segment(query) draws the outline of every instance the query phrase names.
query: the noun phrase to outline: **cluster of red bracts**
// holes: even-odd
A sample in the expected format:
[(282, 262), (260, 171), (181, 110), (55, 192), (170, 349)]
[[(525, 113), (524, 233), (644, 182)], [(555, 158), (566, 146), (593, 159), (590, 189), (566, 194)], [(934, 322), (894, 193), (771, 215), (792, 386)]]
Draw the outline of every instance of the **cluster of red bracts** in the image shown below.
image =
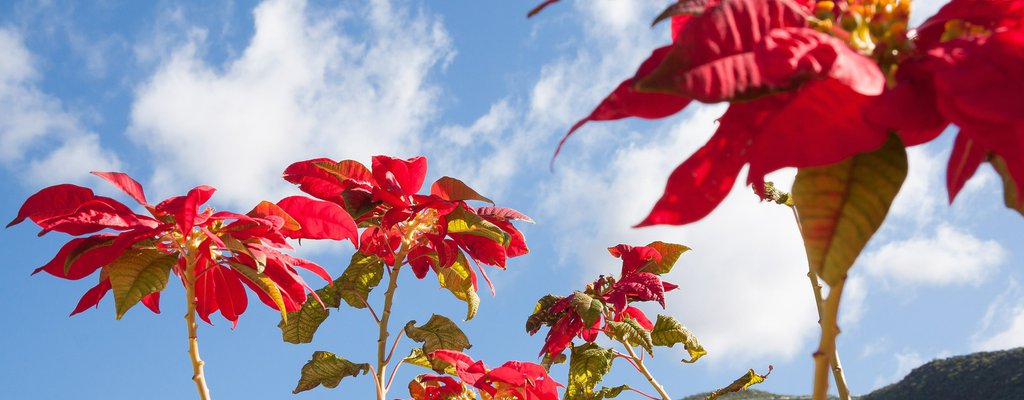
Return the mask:
[[(1007, 198), (1018, 202), (1007, 205), (1024, 211), (1024, 197), (1016, 193), (1024, 184), (1024, 8), (1023, 2), (1011, 0), (952, 0), (908, 38), (906, 31), (906, 0), (838, 1), (788, 0), (682, 0), (665, 11), (672, 16), (673, 44), (655, 50), (633, 77), (621, 83), (591, 114), (573, 126), (562, 142), (586, 122), (622, 119), (627, 117), (662, 118), (677, 113), (694, 100), (706, 103), (726, 102), (730, 104), (713, 138), (672, 172), (663, 195), (640, 225), (684, 224), (700, 220), (718, 206), (731, 189), (742, 166), (749, 165), (747, 183), (762, 188), (764, 175), (784, 167), (814, 167), (828, 165), (880, 147), (894, 131), (909, 146), (933, 140), (951, 122), (960, 128), (947, 173), (950, 201), (983, 161), (992, 161), (1007, 182)], [(857, 12), (857, 20), (867, 25), (879, 8), (895, 14), (886, 18), (902, 19), (902, 24), (888, 22), (844, 31), (844, 17)], [(864, 32), (886, 28), (886, 43), (864, 43)], [(888, 81), (878, 62), (896, 74)], [(831, 20), (817, 19), (824, 5)], [(891, 36), (902, 36), (891, 47)], [(847, 42), (863, 46), (856, 49)]]
[(431, 353), (431, 357), (441, 360), (453, 366), (458, 380), (449, 376), (427, 374), (418, 376), (409, 386), (410, 394), (414, 400), (440, 400), (452, 398), (460, 398), (467, 390), (466, 386), (472, 387), (488, 394), (492, 398), (513, 398), (525, 400), (550, 400), (558, 398), (557, 388), (563, 386), (549, 377), (546, 369), (538, 364), (516, 361), (510, 361), (497, 368), (490, 369), (481, 361), (475, 361), (466, 354), (451, 350), (437, 350)]
[[(665, 292), (677, 289), (677, 285), (661, 280), (660, 275), (643, 270), (645, 266), (661, 261), (662, 255), (654, 248), (646, 246), (633, 246), (622, 244), (608, 249), (613, 256), (621, 258), (623, 263), (618, 281), (608, 277), (601, 277), (589, 286), (584, 294), (609, 306), (608, 313), (604, 312), (589, 325), (584, 322), (584, 318), (572, 305), (575, 296), (562, 297), (545, 310), (540, 310), (534, 315), (544, 315), (544, 324), (550, 327), (540, 354), (552, 357), (562, 353), (576, 336), (590, 343), (595, 341), (599, 333), (607, 328), (607, 319), (610, 315), (612, 321), (622, 321), (626, 316), (637, 321), (644, 329), (651, 330), (655, 326), (640, 309), (630, 306), (631, 302), (657, 301), (664, 309), (665, 303)], [(527, 328), (530, 335), (534, 334), (540, 329), (539, 325)]]
[[(79, 280), (103, 268), (118, 268), (135, 261), (127, 258), (142, 254), (164, 254), (177, 257), (171, 269), (185, 282), (186, 262), (194, 262), (197, 314), (209, 323), (209, 315), (217, 311), (234, 324), (247, 307), (247, 297), (242, 284), (249, 286), (265, 304), (283, 311), (297, 311), (311, 290), (296, 271), (295, 267), (308, 269), (329, 282), (331, 278), (324, 269), (314, 263), (284, 254), (276, 249), (291, 249), (285, 238), (334, 239), (356, 239), (347, 231), (356, 225), (340, 207), (336, 213), (324, 213), (325, 207), (333, 204), (301, 197), (289, 197), (276, 204), (264, 202), (245, 215), (199, 208), (212, 197), (214, 189), (208, 186), (196, 187), (183, 196), (172, 197), (153, 206), (147, 202), (140, 184), (125, 174), (113, 172), (94, 173), (115, 185), (147, 210), (152, 216), (138, 214), (117, 200), (96, 195), (88, 188), (67, 184), (47, 187), (27, 199), (16, 218), (8, 226), (30, 219), (42, 228), (40, 235), (53, 231), (79, 236), (92, 235), (73, 239), (63, 246), (51, 261), (37, 270), (65, 279)], [(83, 296), (72, 315), (96, 305), (112, 287), (108, 270), (100, 274), (100, 282)], [(159, 290), (146, 294), (140, 301), (155, 312), (159, 312)], [(117, 234), (97, 232), (105, 229), (121, 231)]]
[[(355, 161), (349, 160), (338, 162), (323, 158), (294, 163), (286, 169), (284, 178), (312, 196), (340, 205), (350, 212), (361, 226), (370, 226), (361, 233), (359, 249), (363, 254), (380, 256), (387, 264), (393, 265), (404, 240), (409, 264), (417, 277), (423, 279), (428, 271), (450, 266), (466, 253), (476, 264), (490, 287), (490, 282), (479, 263), (504, 268), (508, 258), (520, 256), (528, 252), (523, 234), (511, 224), (512, 220), (533, 221), (528, 217), (507, 207), (471, 207), (465, 202), (470, 200), (494, 203), (457, 179), (443, 176), (432, 184), (429, 195), (416, 194), (423, 187), (428, 163), (422, 156), (406, 160), (384, 156), (374, 156), (370, 169)], [(449, 224), (453, 219), (468, 224), (486, 224), (490, 229), (491, 236), (475, 230), (450, 231)], [(470, 277), (476, 289), (476, 274), (469, 268)]]

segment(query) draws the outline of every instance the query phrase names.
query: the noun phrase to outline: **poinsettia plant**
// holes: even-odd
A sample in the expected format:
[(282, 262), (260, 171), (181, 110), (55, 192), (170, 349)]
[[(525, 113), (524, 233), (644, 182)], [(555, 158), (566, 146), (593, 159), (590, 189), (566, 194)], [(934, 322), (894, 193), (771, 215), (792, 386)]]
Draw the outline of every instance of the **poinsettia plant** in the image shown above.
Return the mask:
[[(682, 245), (657, 241), (644, 246), (619, 245), (608, 249), (611, 255), (622, 260), (622, 266), (618, 277), (602, 275), (582, 291), (575, 291), (569, 296), (547, 295), (538, 300), (533, 313), (527, 318), (526, 329), (532, 336), (544, 327), (549, 328), (541, 352), (545, 365), (566, 362), (565, 350), (570, 348), (568, 385), (563, 399), (597, 399), (614, 398), (624, 391), (631, 391), (651, 399), (672, 399), (644, 364), (644, 352), (653, 357), (656, 346), (672, 347), (680, 343), (689, 355), (682, 362), (693, 363), (708, 353), (694, 334), (671, 316), (658, 315), (655, 323), (640, 309), (631, 304), (653, 301), (665, 308), (665, 293), (677, 289), (677, 285), (661, 279), (661, 275), (670, 272), (681, 255), (690, 249)], [(615, 359), (622, 359), (644, 376), (659, 395), (655, 396), (625, 385), (597, 389), (597, 385), (610, 370)], [(713, 399), (722, 394), (742, 390), (765, 379), (767, 375), (759, 375), (752, 370), (731, 385), (711, 393), (708, 398)], [(600, 334), (621, 345), (626, 353), (601, 346), (595, 342)], [(636, 347), (644, 351), (638, 353)]]
[[(346, 270), (331, 284), (309, 295), (301, 309), (289, 313), (280, 324), (285, 341), (293, 343), (311, 342), (317, 329), (330, 315), (324, 306), (338, 308), (344, 302), (349, 306), (368, 311), (378, 324), (377, 364), (354, 363), (328, 352), (316, 352), (303, 369), (296, 393), (321, 385), (334, 388), (342, 377), (372, 372), (378, 399), (384, 399), (401, 364), (409, 363), (443, 371), (443, 361), (434, 355), (439, 351), (459, 352), (470, 348), (468, 339), (458, 326), (448, 318), (434, 314), (426, 324), (419, 326), (410, 320), (388, 348), (390, 318), (400, 270), (407, 265), (417, 279), (424, 279), (432, 271), (439, 285), (467, 304), (466, 320), (473, 319), (479, 307), (478, 277), (482, 277), (493, 294), (494, 290), (484, 265), (504, 269), (508, 259), (526, 254), (528, 250), (524, 236), (511, 222), (516, 220), (532, 222), (529, 217), (513, 209), (498, 206), (458, 179), (443, 177), (432, 183), (428, 194), (420, 194), (427, 171), (427, 160), (422, 157), (403, 159), (376, 155), (369, 168), (354, 160), (337, 161), (321, 158), (294, 163), (285, 170), (284, 178), (312, 196), (346, 210), (361, 230), (358, 248)], [(509, 368), (526, 368), (525, 374), (532, 370), (522, 363), (495, 369), (493, 379), (469, 384), (486, 392), (499, 387), (506, 388)], [(440, 398), (436, 393), (446, 393), (448, 380), (425, 376), (419, 378), (417, 398)], [(387, 371), (402, 335), (424, 344), (396, 363), (389, 376)], [(379, 314), (371, 304), (368, 296), (386, 275), (388, 282)], [(470, 206), (469, 201), (490, 204), (478, 207)]]
[[(822, 304), (822, 339), (816, 354), (814, 398), (823, 400), (827, 386), (827, 365), (834, 364), (837, 307), (849, 268), (882, 222), (907, 173), (906, 147), (931, 141), (951, 124), (959, 127), (946, 175), (950, 202), (983, 162), (990, 162), (1002, 178), (1006, 206), (1024, 214), (1024, 114), (1020, 109), (1024, 94), (1024, 2), (1016, 0), (952, 0), (917, 29), (907, 29), (911, 0), (676, 0), (653, 21), (671, 20), (672, 44), (659, 48), (589, 114), (573, 126), (558, 147), (586, 122), (615, 120), (629, 117), (663, 118), (679, 112), (693, 101), (730, 104), (712, 138), (671, 173), (662, 196), (639, 226), (690, 223), (706, 217), (727, 196), (743, 166), (749, 166), (746, 182), (766, 198), (764, 175), (784, 167), (799, 167), (792, 194), (812, 271), (830, 285), (829, 297)], [(531, 14), (559, 0), (547, 0)]]
[(316, 263), (291, 256), (281, 251), (291, 248), (285, 238), (357, 240), (355, 221), (337, 205), (300, 196), (289, 197), (277, 203), (262, 202), (246, 214), (201, 208), (212, 196), (214, 189), (208, 186), (196, 187), (183, 196), (172, 197), (154, 205), (148, 204), (141, 185), (126, 174), (115, 172), (93, 172), (113, 184), (144, 208), (149, 215), (140, 214), (114, 199), (96, 195), (89, 188), (68, 184), (47, 187), (28, 198), (9, 227), (28, 219), (41, 227), (40, 236), (52, 231), (81, 236), (66, 243), (52, 260), (33, 272), (45, 272), (62, 279), (79, 280), (98, 273), (98, 283), (84, 294), (71, 314), (76, 314), (94, 306), (109, 292), (113, 292), (116, 319), (120, 319), (128, 310), (140, 302), (155, 313), (159, 313), (160, 292), (165, 289), (171, 273), (179, 278), (186, 290), (188, 339), (195, 383), (201, 399), (210, 398), (198, 349), (196, 316), (209, 323), (211, 314), (218, 312), (235, 326), (247, 307), (246, 285), (265, 304), (280, 311), (283, 317), (299, 309), (308, 292), (316, 296), (295, 269), (305, 269), (330, 282), (330, 275)]

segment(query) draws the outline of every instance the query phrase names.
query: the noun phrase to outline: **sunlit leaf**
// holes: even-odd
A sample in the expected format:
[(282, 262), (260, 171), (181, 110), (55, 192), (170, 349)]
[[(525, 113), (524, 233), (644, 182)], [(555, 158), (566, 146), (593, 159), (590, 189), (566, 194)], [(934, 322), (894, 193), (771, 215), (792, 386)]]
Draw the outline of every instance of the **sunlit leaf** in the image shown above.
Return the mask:
[(422, 348), (424, 353), (428, 354), (433, 351), (442, 349), (462, 351), (471, 347), (469, 340), (459, 327), (449, 319), (440, 315), (434, 314), (427, 323), (421, 326), (415, 326), (415, 321), (411, 321), (407, 323), (404, 329), (406, 334), (410, 339), (423, 344)]
[(818, 168), (800, 168), (793, 186), (793, 196), (802, 227), (802, 233), (810, 266), (830, 285), (835, 285), (845, 279), (847, 272), (871, 237), (882, 223), (894, 198), (906, 177), (908, 165), (905, 148), (894, 134), (883, 147), (877, 151), (860, 154), (840, 163)]
[(550, 370), (550, 367), (555, 364), (564, 364), (567, 360), (567, 356), (563, 353), (556, 354), (553, 358), (549, 353), (543, 354), (541, 364), (545, 369)]
[(119, 257), (104, 268), (108, 274), (115, 301), (116, 313), (116, 318), (120, 319), (127, 311), (144, 297), (152, 293), (161, 291), (166, 287), (171, 267), (176, 263), (178, 256), (174, 254), (168, 254), (154, 248), (129, 248)]
[(301, 376), (297, 385), (292, 393), (295, 394), (312, 389), (321, 385), (327, 388), (335, 388), (344, 377), (364, 375), (370, 371), (370, 364), (366, 363), (355, 364), (343, 358), (326, 351), (316, 351), (308, 362), (302, 367)]
[(141, 185), (127, 174), (119, 172), (97, 172), (95, 171), (90, 173), (95, 175), (111, 183), (130, 197), (135, 200), (141, 205), (148, 205), (148, 204), (145, 198), (144, 191)]
[(605, 349), (594, 343), (587, 343), (581, 346), (573, 346), (569, 362), (569, 373), (568, 382), (563, 399), (585, 399), (594, 397), (594, 388), (610, 370), (615, 356), (615, 351), (611, 349)]
[(661, 261), (653, 261), (648, 265), (643, 268), (643, 271), (653, 273), (659, 275), (670, 272), (681, 255), (691, 248), (680, 244), (668, 243), (659, 241), (655, 241), (647, 245), (647, 247), (653, 247), (661, 256)]
[(650, 333), (653, 345), (672, 347), (677, 343), (682, 343), (689, 354), (690, 360), (681, 360), (686, 363), (692, 363), (703, 356), (707, 354), (707, 352), (698, 341), (697, 337), (680, 323), (672, 317), (663, 315), (658, 315), (657, 320), (654, 327)]
[(248, 246), (238, 239), (228, 234), (225, 234), (219, 237), (225, 245), (227, 249), (236, 254), (242, 254), (248, 257), (254, 261), (256, 265), (256, 273), (263, 273), (266, 266), (267, 259), (265, 254), (261, 252), (252, 252)]
[(448, 223), (448, 231), (451, 233), (461, 233), (485, 237), (507, 247), (510, 242), (510, 235), (499, 227), (477, 215), (466, 210), (460, 206), (447, 215)]
[(452, 265), (447, 267), (441, 266), (436, 269), (439, 282), (441, 286), (447, 289), (457, 298), (467, 303), (467, 321), (474, 317), (479, 307), (480, 299), (472, 283), (472, 270), (466, 257), (460, 251)]
[(378, 285), (384, 274), (384, 262), (380, 257), (373, 255), (367, 255), (357, 251), (352, 257), (349, 265), (343, 273), (334, 282), (333, 287), (328, 289), (333, 291), (350, 306), (356, 308), (365, 308), (369, 292)]
[(757, 375), (752, 368), (743, 376), (739, 378), (729, 385), (713, 392), (708, 395), (704, 400), (713, 400), (725, 394), (737, 392), (748, 389), (751, 386), (755, 384), (762, 383), (770, 374), (773, 368), (770, 364), (767, 372), (765, 375)]
[(285, 222), (281, 229), (288, 230), (297, 230), (301, 228), (300, 224), (287, 212), (277, 205), (268, 201), (262, 201), (245, 215), (258, 218), (265, 218), (269, 216), (274, 216), (282, 218)]
[(643, 326), (634, 319), (626, 315), (621, 322), (613, 321), (606, 321), (611, 331), (610, 336), (617, 340), (627, 342), (631, 345), (638, 345), (645, 349), (648, 353), (653, 355), (653, 346), (651, 332), (647, 331)]

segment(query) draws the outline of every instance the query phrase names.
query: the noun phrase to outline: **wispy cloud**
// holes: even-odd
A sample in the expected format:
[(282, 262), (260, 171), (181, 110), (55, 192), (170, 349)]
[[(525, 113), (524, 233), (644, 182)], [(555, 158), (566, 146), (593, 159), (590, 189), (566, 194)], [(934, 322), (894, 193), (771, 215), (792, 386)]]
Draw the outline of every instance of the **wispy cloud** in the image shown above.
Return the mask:
[(989, 306), (981, 322), (980, 327), (972, 338), (971, 347), (975, 350), (992, 351), (1024, 346), (1024, 290), (1018, 282), (1012, 278), (1007, 283), (1006, 288)]
[(101, 147), (99, 136), (83, 127), (77, 115), (67, 110), (60, 100), (42, 91), (37, 85), (40, 74), (34, 64), (32, 54), (25, 46), (19, 34), (14, 28), (0, 28), (0, 54), (4, 54), (5, 59), (0, 65), (0, 162), (20, 179), (35, 186), (64, 182), (79, 182), (88, 178), (87, 171), (118, 169), (120, 164), (117, 156)]
[(905, 240), (898, 240), (887, 243), (862, 257), (861, 263), (868, 274), (885, 282), (895, 284), (920, 285), (949, 285), (966, 284), (977, 285), (988, 279), (1007, 258), (1007, 251), (995, 240), (982, 240), (965, 231), (947, 224), (941, 224), (933, 237), (915, 236)]

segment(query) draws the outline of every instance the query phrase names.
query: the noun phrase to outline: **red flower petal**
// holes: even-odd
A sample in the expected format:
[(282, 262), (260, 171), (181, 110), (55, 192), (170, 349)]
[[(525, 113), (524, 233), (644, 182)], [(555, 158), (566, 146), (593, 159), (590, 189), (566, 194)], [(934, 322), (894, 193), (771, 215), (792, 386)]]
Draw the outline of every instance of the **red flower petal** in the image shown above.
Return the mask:
[(142, 186), (136, 181), (125, 173), (117, 172), (94, 172), (92, 174), (100, 177), (109, 182), (142, 205), (148, 205), (144, 193)]
[(90, 189), (70, 184), (62, 184), (45, 188), (29, 197), (21, 207), (16, 218), (9, 223), (7, 228), (20, 223), (28, 218), (37, 223), (41, 221), (70, 214), (76, 210), (84, 203), (96, 197)]
[(283, 199), (277, 203), (284, 211), (298, 222), (301, 227), (298, 231), (285, 229), (282, 232), (287, 236), (293, 238), (326, 239), (340, 240), (349, 239), (354, 245), (358, 246), (358, 232), (356, 224), (352, 217), (340, 206), (334, 203), (310, 199), (302, 196), (292, 196)]

